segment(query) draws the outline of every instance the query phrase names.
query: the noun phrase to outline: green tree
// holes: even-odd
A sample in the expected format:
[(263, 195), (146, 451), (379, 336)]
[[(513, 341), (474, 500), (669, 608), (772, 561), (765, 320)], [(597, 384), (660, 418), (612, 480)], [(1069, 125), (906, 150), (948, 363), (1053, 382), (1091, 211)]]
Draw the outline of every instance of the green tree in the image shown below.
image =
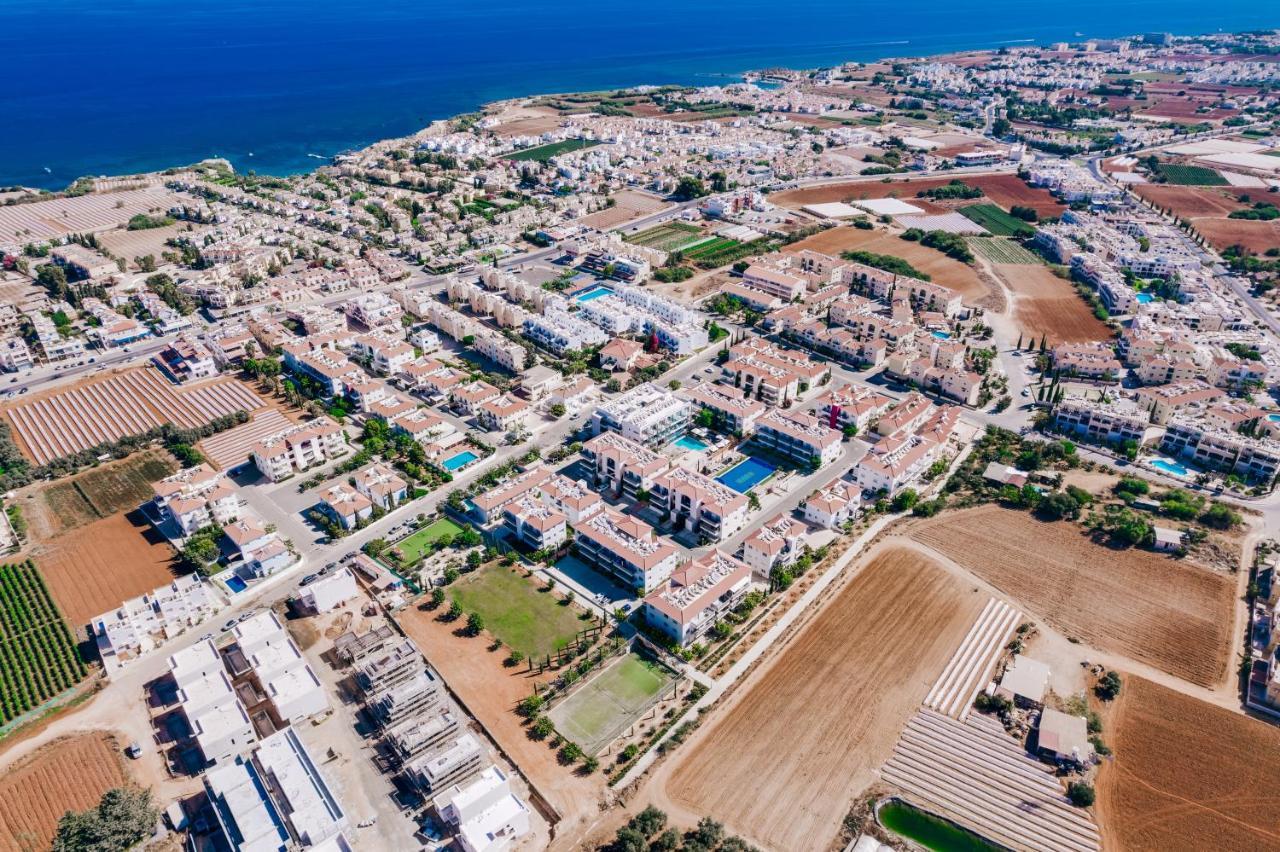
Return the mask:
[(466, 631), (469, 636), (478, 636), (484, 629), (484, 621), (481, 615), (474, 612), (468, 615), (466, 626)]
[(641, 832), (646, 837), (651, 837), (661, 832), (666, 827), (668, 820), (667, 814), (659, 808), (649, 805), (639, 813), (632, 817), (627, 825)]
[(1110, 701), (1115, 699), (1119, 694), (1122, 686), (1122, 682), (1118, 673), (1113, 670), (1108, 670), (1099, 680), (1098, 684), (1095, 687), (1095, 694), (1101, 699), (1105, 701)]
[(682, 201), (702, 197), (708, 194), (708, 192), (701, 180), (695, 177), (686, 175), (680, 178), (672, 195), (673, 199)]
[(152, 834), (159, 816), (159, 810), (155, 807), (150, 790), (131, 788), (113, 788), (102, 795), (97, 808), (79, 812), (69, 810), (59, 822), (52, 846), (53, 852), (115, 852), (128, 849), (140, 843)]
[(753, 511), (756, 511), (760, 509), (761, 505), (759, 498), (755, 491), (748, 491), (746, 496), (747, 498), (749, 509)]
[(1090, 784), (1086, 782), (1071, 782), (1068, 786), (1068, 797), (1074, 806), (1085, 808), (1093, 805), (1096, 797), (1094, 787)]
[(1042, 498), (1037, 507), (1037, 514), (1049, 520), (1070, 519), (1078, 519), (1080, 512), (1080, 506), (1072, 496), (1065, 492), (1054, 492)]
[(914, 489), (908, 488), (904, 488), (895, 495), (892, 502), (892, 507), (895, 512), (900, 512), (909, 510), (915, 506), (919, 499), (918, 493)]

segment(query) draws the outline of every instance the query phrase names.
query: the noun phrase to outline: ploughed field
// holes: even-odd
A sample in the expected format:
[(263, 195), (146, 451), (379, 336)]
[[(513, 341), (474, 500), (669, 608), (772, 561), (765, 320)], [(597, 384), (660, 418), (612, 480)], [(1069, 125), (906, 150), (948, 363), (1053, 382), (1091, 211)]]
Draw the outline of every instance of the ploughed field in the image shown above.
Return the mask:
[(1228, 218), (1231, 212), (1248, 209), (1255, 203), (1277, 203), (1277, 196), (1263, 189), (1213, 186), (1196, 186), (1161, 184), (1140, 184), (1135, 189), (1141, 197), (1181, 218), (1189, 220), (1197, 231), (1215, 248), (1221, 251), (1231, 245), (1239, 244), (1256, 254), (1263, 254), (1267, 249), (1280, 247), (1280, 220), (1264, 221)]
[[(1015, 205), (1033, 207), (1040, 217), (1056, 217), (1066, 209), (1046, 189), (1030, 187), (1014, 173), (988, 175), (955, 175), (948, 177), (919, 179), (901, 178), (888, 181), (861, 181), (787, 190), (770, 196), (772, 202), (781, 206), (798, 209), (809, 204), (892, 197), (896, 197), (932, 212), (946, 209), (931, 200), (915, 198), (918, 192), (948, 184), (952, 180), (958, 179), (969, 185), (981, 188), (985, 194), (985, 199), (1007, 209)], [(961, 201), (961, 205), (975, 203), (970, 199)]]
[(874, 780), (874, 771), (889, 757), (903, 724), (912, 715), (986, 601), (928, 557), (903, 547), (875, 550), (864, 567), (770, 663), (750, 676), (743, 693), (704, 723), (665, 780), (665, 796), (690, 813), (713, 815), (733, 831), (768, 849), (825, 849), (855, 797)]
[(1107, 715), (1105, 737), (1115, 756), (1103, 762), (1098, 781), (1097, 811), (1106, 849), (1122, 852), (1136, 850), (1209, 849), (1231, 852), (1280, 848), (1280, 728), (1209, 704), (1135, 676), (1126, 676), (1118, 699)]
[(1210, 689), (1222, 682), (1230, 655), (1235, 584), (1229, 577), (1164, 556), (1136, 549), (1115, 549), (1094, 543), (1081, 526), (1068, 522), (1043, 522), (1024, 512), (988, 505), (942, 515), (913, 527), (912, 538), (949, 558), (1010, 596), (1024, 610), (1041, 618), (1070, 638), (1077, 638), (1105, 651), (1122, 655)]
[(111, 736), (99, 732), (80, 734), (53, 742), (0, 774), (0, 850), (40, 850), (49, 848), (59, 820), (67, 810), (84, 810), (97, 805), (102, 794), (127, 782), (118, 746)]
[(1013, 318), (1019, 330), (1033, 337), (1046, 336), (1051, 343), (1111, 340), (1113, 334), (1110, 328), (1095, 316), (1092, 309), (1075, 290), (1071, 282), (1058, 277), (1047, 267), (1040, 265), (994, 263), (996, 273), (1014, 295)]

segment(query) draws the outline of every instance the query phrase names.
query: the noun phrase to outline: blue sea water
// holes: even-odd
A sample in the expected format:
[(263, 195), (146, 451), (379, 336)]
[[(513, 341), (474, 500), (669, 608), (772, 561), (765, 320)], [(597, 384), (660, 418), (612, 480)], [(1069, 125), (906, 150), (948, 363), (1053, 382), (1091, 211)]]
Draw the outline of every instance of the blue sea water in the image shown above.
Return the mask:
[(433, 0), (185, 0), (0, 0), (0, 183), (60, 188), (79, 176), (157, 169), (213, 156), (227, 157), (238, 169), (278, 174), (310, 170), (335, 153), (413, 130), (496, 99), (548, 92), (599, 89), (646, 83), (710, 84), (733, 79), (744, 70), (772, 66), (810, 67), (843, 61), (1007, 45), (1166, 30), (1185, 34), (1280, 25), (1276, 5), (1255, 0), (1224, 0), (1210, 5), (1189, 0), (973, 0), (961, 4), (944, 0), (652, 0), (643, 4), (606, 0), (481, 0), (444, 3)]

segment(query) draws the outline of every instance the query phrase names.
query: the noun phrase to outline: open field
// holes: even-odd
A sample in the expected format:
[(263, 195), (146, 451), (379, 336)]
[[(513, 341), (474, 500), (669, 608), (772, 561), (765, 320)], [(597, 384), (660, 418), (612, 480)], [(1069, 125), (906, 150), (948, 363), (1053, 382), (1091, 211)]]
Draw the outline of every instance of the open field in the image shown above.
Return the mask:
[(1229, 246), (1239, 244), (1254, 253), (1261, 254), (1269, 249), (1280, 247), (1280, 220), (1266, 221), (1231, 219), (1198, 219), (1192, 221), (1194, 228), (1203, 235), (1205, 239), (1217, 249), (1222, 250)]
[(1014, 295), (1013, 318), (1019, 329), (1032, 337), (1046, 336), (1052, 342), (1106, 341), (1113, 337), (1112, 330), (1094, 315), (1092, 308), (1079, 296), (1071, 282), (1058, 277), (1045, 265), (1005, 264), (999, 263), (994, 265), (995, 272)]
[(153, 590), (175, 577), (176, 554), (172, 546), (136, 513), (123, 513), (82, 526), (36, 549), (32, 555), (45, 578), (51, 592), (74, 632), (81, 636), (92, 618), (118, 606), (125, 600)]
[(586, 216), (581, 220), (584, 225), (602, 230), (613, 228), (642, 216), (656, 212), (668, 206), (669, 202), (662, 199), (645, 193), (632, 190), (624, 190), (614, 193), (609, 197), (615, 202), (613, 206)]
[(549, 714), (558, 732), (577, 744), (588, 754), (595, 755), (612, 741), (638, 718), (671, 682), (671, 677), (665, 668), (634, 653), (630, 653), (615, 662), (553, 708)]
[(965, 241), (973, 252), (996, 264), (1033, 265), (1041, 265), (1045, 262), (1040, 256), (1025, 248), (1015, 240), (996, 238), (972, 237)]
[(7, 850), (40, 850), (49, 848), (59, 820), (67, 810), (83, 810), (96, 806), (103, 792), (129, 783), (118, 746), (110, 735), (99, 732), (79, 734), (55, 741), (8, 769), (0, 780), (0, 848)]
[(702, 239), (701, 229), (694, 225), (682, 222), (667, 222), (625, 237), (626, 242), (667, 252), (675, 251)]
[(935, 562), (910, 549), (891, 547), (874, 550), (867, 564), (772, 661), (750, 676), (742, 695), (707, 719), (665, 779), (665, 793), (676, 804), (693, 814), (712, 814), (734, 832), (768, 849), (825, 849), (835, 834), (853, 799), (874, 779), (875, 770), (889, 757), (900, 732), (967, 631), (987, 597), (973, 593)]
[(959, 213), (984, 228), (995, 236), (1012, 236), (1029, 235), (1034, 232), (1034, 228), (1026, 222), (1008, 213), (996, 205), (980, 203), (967, 205), (958, 209)]
[(1255, 202), (1275, 201), (1275, 196), (1263, 190), (1238, 188), (1226, 186), (1191, 186), (1144, 184), (1135, 189), (1141, 197), (1181, 218), (1190, 220), (1194, 227), (1214, 248), (1221, 250), (1231, 245), (1240, 244), (1253, 252), (1261, 254), (1270, 248), (1280, 247), (1280, 222), (1228, 219), (1230, 212), (1245, 209)]
[(542, 658), (568, 645), (583, 628), (590, 625), (577, 617), (581, 610), (575, 606), (562, 604), (561, 599), (549, 592), (543, 592), (517, 570), (496, 564), (491, 564), (463, 577), (450, 587), (449, 594), (467, 613), (476, 612), (483, 617), (486, 629), (511, 649), (519, 650), (532, 659)]
[(953, 177), (896, 179), (888, 182), (874, 181), (862, 181), (789, 190), (771, 195), (770, 201), (781, 206), (798, 209), (807, 204), (877, 198), (896, 197), (925, 208), (930, 212), (940, 212), (948, 208), (935, 202), (916, 198), (917, 192), (945, 185), (955, 178), (962, 179), (966, 184), (982, 188), (989, 200), (1006, 209), (1015, 205), (1033, 207), (1040, 217), (1057, 217), (1065, 208), (1047, 190), (1028, 186), (1015, 173), (981, 175), (958, 175)]
[(407, 564), (415, 563), (425, 554), (431, 550), (434, 543), (446, 536), (455, 536), (463, 532), (463, 528), (448, 518), (442, 518), (396, 543), (395, 548), (401, 555), (401, 561)]
[[(1134, 189), (1141, 197), (1162, 208), (1170, 209), (1178, 217), (1192, 219), (1206, 217), (1225, 218), (1231, 212), (1246, 206), (1235, 199), (1242, 191), (1233, 191), (1229, 188), (1208, 188), (1162, 184), (1141, 184)], [(1262, 200), (1261, 193), (1255, 193), (1260, 196), (1257, 200)]]
[(589, 148), (600, 144), (599, 141), (573, 138), (512, 152), (502, 156), (501, 159), (516, 161), (536, 161), (545, 163), (557, 155)]
[(147, 366), (106, 374), (22, 399), (4, 407), (2, 412), (11, 424), (17, 446), (38, 465), (128, 436), (145, 433), (167, 422), (189, 428), (206, 424), (217, 418), (242, 410), (251, 412), (264, 406), (263, 401), (245, 385), (231, 378), (217, 378), (176, 389), (155, 368)]
[(1211, 169), (1196, 166), (1168, 163), (1163, 163), (1158, 167), (1161, 173), (1169, 183), (1177, 185), (1200, 186), (1220, 186), (1229, 183), (1219, 173)]
[(1123, 655), (1201, 686), (1215, 688), (1225, 676), (1230, 653), (1235, 590), (1232, 578), (1146, 551), (1114, 549), (1093, 543), (1081, 526), (1066, 522), (1043, 522), (1024, 512), (988, 505), (945, 514), (912, 527), (911, 537), (951, 559), (1008, 595), (1030, 615), (1040, 617), (1070, 638), (1077, 638), (1105, 651)]
[(0, 565), (0, 722), (7, 723), (79, 682), (88, 673), (71, 634), (36, 567), (30, 562)]
[(31, 500), (22, 504), (35, 540), (43, 540), (120, 512), (134, 509), (154, 495), (150, 485), (173, 472), (177, 467), (172, 457), (164, 450), (149, 450), (125, 459), (105, 464), (68, 479), (60, 480), (34, 493)]
[(247, 462), (255, 445), (266, 437), (284, 430), (294, 424), (278, 408), (265, 408), (253, 415), (250, 421), (199, 441), (198, 448), (209, 462), (218, 469), (229, 470)]
[(131, 217), (140, 213), (163, 212), (172, 207), (179, 197), (161, 185), (148, 188), (95, 194), (0, 207), (0, 243), (23, 243), (59, 237), (69, 233), (99, 232), (127, 222)]
[(584, 777), (558, 764), (555, 751), (547, 743), (531, 740), (514, 710), (518, 702), (533, 694), (535, 679), (530, 677), (523, 667), (503, 668), (501, 661), (506, 651), (489, 652), (486, 639), (455, 636), (456, 625), (439, 621), (435, 613), (410, 606), (399, 611), (395, 618), (469, 712), (501, 746), (535, 787), (565, 818), (559, 830), (566, 830), (574, 823), (598, 817), (597, 800), (603, 785), (603, 774)]
[(805, 249), (836, 255), (843, 251), (864, 250), (876, 253), (893, 255), (904, 259), (917, 269), (931, 276), (933, 282), (958, 292), (967, 303), (989, 294), (988, 285), (983, 282), (974, 268), (953, 259), (936, 250), (912, 241), (904, 240), (884, 230), (863, 230), (851, 227), (839, 227), (826, 230), (789, 246), (787, 251), (798, 251)]
[(151, 255), (159, 262), (162, 252), (169, 250), (165, 240), (175, 237), (188, 229), (189, 224), (184, 222), (162, 227), (130, 231), (124, 228), (108, 231), (98, 236), (99, 244), (115, 256), (124, 258), (128, 261), (130, 269), (138, 269), (135, 258)]
[(1212, 705), (1132, 675), (1125, 677), (1121, 694), (1105, 718), (1105, 738), (1116, 754), (1100, 769), (1097, 808), (1106, 848), (1118, 850), (1212, 849), (1226, 852), (1280, 848), (1280, 760), (1280, 728)]

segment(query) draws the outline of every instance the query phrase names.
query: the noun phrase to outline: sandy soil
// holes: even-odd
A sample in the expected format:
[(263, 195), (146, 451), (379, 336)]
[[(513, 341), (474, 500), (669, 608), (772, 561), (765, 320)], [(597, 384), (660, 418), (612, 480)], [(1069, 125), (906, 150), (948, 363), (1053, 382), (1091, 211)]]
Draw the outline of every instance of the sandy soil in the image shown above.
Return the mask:
[(1058, 216), (1065, 209), (1047, 190), (1029, 187), (1015, 174), (997, 174), (993, 175), (957, 175), (953, 177), (905, 178), (887, 182), (873, 181), (855, 182), (789, 190), (771, 195), (770, 201), (779, 205), (798, 209), (805, 204), (858, 199), (897, 197), (916, 205), (929, 208), (931, 212), (942, 210), (942, 206), (926, 203), (915, 197), (919, 191), (946, 184), (953, 179), (962, 179), (965, 183), (983, 188), (989, 200), (1007, 209), (1013, 205), (1032, 206), (1040, 216)]
[(639, 192), (624, 190), (611, 195), (615, 202), (615, 206), (583, 217), (583, 224), (599, 229), (608, 229), (662, 209), (669, 205), (661, 199)]
[(186, 223), (177, 223), (165, 227), (131, 231), (122, 228), (106, 232), (97, 236), (100, 244), (115, 256), (126, 258), (132, 271), (139, 269), (133, 259), (151, 254), (158, 263), (162, 263), (161, 253), (169, 249), (165, 241), (187, 231), (190, 226)]
[(51, 743), (5, 771), (0, 781), (0, 848), (7, 850), (35, 850), (48, 848), (60, 817), (68, 810), (83, 810), (96, 805), (103, 792), (126, 783), (127, 778), (119, 748), (113, 737), (103, 733), (90, 733), (70, 737)]
[(174, 578), (176, 554), (171, 545), (136, 513), (120, 514), (91, 523), (33, 550), (30, 555), (45, 578), (50, 590), (72, 630), (84, 637), (86, 626), (91, 619), (120, 605), (123, 601), (150, 591)]
[(1205, 688), (1219, 687), (1226, 677), (1231, 648), (1235, 583), (1232, 578), (1141, 550), (1116, 550), (1093, 543), (1078, 524), (1042, 522), (1027, 513), (990, 505), (946, 514), (911, 527), (911, 538), (949, 557), (1011, 597), (1022, 609), (1067, 634), (1107, 651), (1123, 655)]
[(990, 295), (992, 291), (974, 268), (954, 260), (935, 250), (901, 238), (891, 232), (880, 230), (865, 230), (849, 227), (839, 227), (826, 230), (789, 246), (787, 251), (799, 251), (805, 249), (836, 255), (843, 251), (858, 249), (901, 257), (931, 277), (932, 281), (960, 293), (964, 301), (971, 303)]
[(1034, 337), (1047, 336), (1052, 343), (1111, 340), (1113, 334), (1109, 327), (1094, 316), (1092, 310), (1076, 292), (1071, 282), (1061, 279), (1045, 266), (1037, 265), (992, 264), (992, 268), (1014, 296), (1013, 319), (1020, 330)]
[(725, 822), (727, 829), (771, 849), (823, 849), (834, 836), (854, 797), (874, 780), (875, 769), (889, 756), (903, 724), (913, 713), (985, 601), (930, 560), (906, 549), (889, 547), (873, 550), (865, 567), (770, 664), (756, 672), (731, 702), (716, 710), (680, 755), (651, 781), (650, 789), (693, 817), (706, 814)]
[(1226, 219), (1192, 219), (1192, 225), (1215, 249), (1222, 250), (1229, 246), (1239, 244), (1255, 254), (1261, 254), (1272, 248), (1280, 248), (1280, 221), (1261, 221)]
[(99, 465), (73, 477), (59, 480), (53, 483), (41, 482), (24, 489), (13, 500), (19, 504), (28, 523), (31, 542), (40, 542), (121, 511), (132, 510), (154, 494), (149, 484), (178, 469), (174, 458), (165, 450), (151, 449), (121, 460)]
[(1138, 194), (1159, 207), (1170, 210), (1176, 216), (1191, 220), (1195, 228), (1216, 248), (1220, 250), (1237, 243), (1257, 253), (1265, 252), (1268, 248), (1280, 247), (1280, 222), (1228, 219), (1229, 213), (1246, 208), (1253, 203), (1263, 201), (1275, 203), (1275, 196), (1263, 190), (1228, 187), (1196, 187), (1161, 184), (1145, 184), (1137, 187)]
[(1212, 706), (1136, 676), (1126, 676), (1119, 698), (1106, 714), (1104, 736), (1116, 755), (1103, 765), (1099, 775), (1097, 813), (1107, 850), (1158, 850), (1179, 849), (1254, 850), (1280, 848), (1280, 760), (1280, 728)]
[(500, 664), (505, 653), (487, 651), (488, 641), (482, 638), (466, 638), (453, 635), (457, 625), (438, 622), (435, 612), (422, 611), (411, 605), (397, 614), (397, 619), (408, 636), (415, 641), (432, 666), (438, 671), (469, 714), (479, 721), (530, 782), (562, 816), (555, 830), (558, 838), (572, 838), (586, 832), (599, 813), (597, 804), (604, 792), (604, 773), (583, 777), (557, 763), (555, 751), (547, 743), (530, 740), (513, 707), (533, 692), (533, 682), (521, 668), (507, 669)]

